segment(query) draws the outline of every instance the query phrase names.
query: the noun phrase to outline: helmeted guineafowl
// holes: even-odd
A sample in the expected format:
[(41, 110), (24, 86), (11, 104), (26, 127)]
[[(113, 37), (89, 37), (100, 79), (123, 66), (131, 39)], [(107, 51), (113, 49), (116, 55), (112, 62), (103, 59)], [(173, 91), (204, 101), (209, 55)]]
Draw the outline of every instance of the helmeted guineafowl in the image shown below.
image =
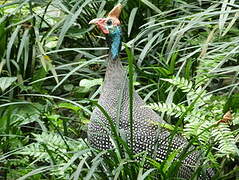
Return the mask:
[[(99, 103), (110, 116), (121, 132), (124, 132), (129, 143), (130, 141), (129, 112), (129, 95), (128, 80), (124, 69), (119, 58), (119, 52), (121, 48), (121, 31), (120, 22), (118, 18), (120, 14), (122, 6), (120, 5), (116, 5), (106, 18), (96, 18), (89, 22), (91, 24), (96, 24), (101, 31), (106, 35), (106, 39), (109, 46), (109, 57), (107, 61), (107, 67), (104, 82), (99, 99)], [(133, 95), (133, 130), (134, 134), (133, 139), (133, 151), (136, 153), (147, 151), (149, 156), (160, 162), (166, 158), (170, 139), (170, 133), (166, 130), (157, 126), (153, 122), (165, 123), (159, 116), (159, 115), (149, 108), (145, 106), (145, 103), (138, 94), (134, 90)], [(88, 139), (91, 145), (96, 148), (101, 150), (113, 148), (113, 146), (110, 139), (109, 132), (110, 127), (107, 119), (99, 108), (94, 108), (88, 128)], [(178, 176), (186, 179), (190, 178), (194, 170), (193, 166), (197, 165), (199, 154), (196, 150), (183, 160), (183, 164), (180, 169)], [(187, 146), (187, 140), (180, 135), (176, 135), (173, 139), (170, 148), (173, 150)], [(207, 176), (202, 179), (206, 179), (210, 177), (210, 175)]]

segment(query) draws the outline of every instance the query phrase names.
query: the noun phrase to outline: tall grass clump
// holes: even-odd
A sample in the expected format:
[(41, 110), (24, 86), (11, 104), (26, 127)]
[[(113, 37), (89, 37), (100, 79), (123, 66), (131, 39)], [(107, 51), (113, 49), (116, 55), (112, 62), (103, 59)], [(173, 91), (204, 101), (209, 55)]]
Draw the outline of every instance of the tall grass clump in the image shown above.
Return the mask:
[[(195, 179), (207, 168), (213, 168), (215, 173), (214, 179), (234, 179), (238, 174), (238, 141), (239, 105), (238, 72), (239, 67), (238, 54), (238, 30), (239, 3), (234, 0), (215, 1), (205, 0), (192, 1), (188, 0), (177, 1), (173, 0), (161, 1), (152, 0), (116, 1), (71, 0), (67, 1), (61, 0), (8, 0), (0, 2), (0, 178), (9, 179), (172, 179), (176, 176), (186, 154), (195, 149), (201, 153), (201, 160), (193, 175)], [(97, 30), (87, 24), (93, 18), (102, 17), (118, 2), (122, 3), (124, 7), (121, 17), (123, 32), (123, 45), (120, 58), (128, 69), (130, 96), (130, 121), (131, 127), (133, 122), (132, 114), (133, 110), (132, 96), (134, 87), (152, 109), (158, 112), (162, 118), (171, 125), (163, 126), (170, 131), (173, 137), (176, 133), (184, 134), (190, 144), (181, 151), (172, 151), (163, 162), (157, 162), (149, 158), (146, 153), (133, 154), (130, 145), (107, 113), (97, 102), (105, 71), (105, 66), (104, 62), (107, 56), (104, 39)], [(92, 110), (97, 105), (109, 121), (112, 141), (114, 148), (102, 151), (91, 148), (88, 143), (86, 136), (87, 126)], [(135, 135), (132, 127), (131, 136)]]

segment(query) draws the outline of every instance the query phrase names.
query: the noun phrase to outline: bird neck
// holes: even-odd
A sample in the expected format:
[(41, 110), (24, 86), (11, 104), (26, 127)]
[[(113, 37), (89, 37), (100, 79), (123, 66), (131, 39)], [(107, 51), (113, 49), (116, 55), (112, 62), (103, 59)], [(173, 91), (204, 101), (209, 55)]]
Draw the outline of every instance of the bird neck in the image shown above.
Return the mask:
[(122, 32), (120, 26), (116, 26), (112, 32), (108, 35), (107, 35), (106, 39), (109, 47), (109, 59), (113, 61), (119, 60), (118, 59), (119, 54), (121, 47), (121, 38)]
[(110, 98), (112, 95), (112, 93), (116, 95), (123, 88), (126, 81), (125, 81), (127, 77), (126, 75), (126, 71), (125, 71), (121, 62), (119, 58), (112, 60), (109, 56), (108, 64), (106, 70), (104, 81), (104, 85), (102, 90), (102, 94), (110, 92), (111, 93)]
[(105, 75), (104, 90), (111, 89), (118, 89), (122, 88), (122, 83), (124, 82), (125, 74), (125, 70), (124, 70), (121, 62), (119, 56), (119, 54), (121, 46), (121, 29), (118, 25), (114, 30), (112, 34), (112, 31), (106, 38), (108, 44), (110, 49), (109, 50), (109, 55), (107, 65), (106, 73)]

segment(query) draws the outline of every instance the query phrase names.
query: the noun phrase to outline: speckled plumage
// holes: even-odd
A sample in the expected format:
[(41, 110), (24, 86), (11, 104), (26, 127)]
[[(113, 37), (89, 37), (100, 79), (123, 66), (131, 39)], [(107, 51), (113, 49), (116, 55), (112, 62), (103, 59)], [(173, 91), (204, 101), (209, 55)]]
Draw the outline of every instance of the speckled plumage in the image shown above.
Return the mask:
[[(136, 92), (134, 92), (134, 99), (133, 118), (134, 122), (133, 127), (134, 131), (133, 148), (134, 153), (139, 153), (147, 150), (149, 156), (160, 162), (165, 159), (169, 144), (170, 134), (166, 129), (158, 129), (158, 127), (151, 122), (159, 122), (164, 123), (164, 121), (152, 110), (146, 107), (144, 102)], [(125, 75), (125, 72), (119, 60), (108, 60), (108, 66), (106, 72), (105, 80), (99, 100), (99, 104), (106, 110), (115, 123), (119, 125), (119, 130), (124, 133), (127, 137), (128, 142), (130, 142), (129, 115), (128, 81)], [(110, 125), (109, 127), (108, 121), (103, 114), (98, 108), (95, 108), (92, 114), (90, 123), (88, 129), (88, 138), (91, 145), (96, 148), (101, 150), (113, 148), (109, 135)], [(195, 166), (197, 162), (199, 154), (194, 152), (186, 158), (179, 174), (179, 177), (189, 178), (194, 170), (189, 166)], [(171, 145), (173, 150), (183, 147), (188, 143), (182, 136), (175, 136)], [(117, 122), (117, 115), (119, 100), (122, 92), (122, 99), (119, 117), (119, 122)]]
[[(119, 32), (120, 28), (118, 27), (114, 33), (109, 34), (107, 38), (110, 49), (110, 54), (107, 63), (107, 67), (104, 82), (99, 99), (99, 103), (110, 116), (119, 129), (119, 131), (126, 135), (127, 142), (130, 142), (129, 110), (129, 102), (128, 81), (126, 73), (118, 57), (118, 53), (120, 49), (120, 40), (121, 32)], [(164, 160), (168, 151), (170, 138), (169, 139), (170, 134), (166, 129), (160, 128), (152, 122), (156, 122), (165, 123), (159, 116), (157, 113), (145, 106), (146, 104), (138, 94), (134, 90), (133, 99), (133, 130), (134, 134), (133, 139), (133, 152), (138, 153), (146, 151), (148, 152), (148, 156), (160, 162)], [(88, 139), (91, 145), (96, 148), (101, 150), (113, 148), (110, 138), (111, 131), (108, 121), (99, 108), (94, 108), (88, 128)], [(194, 170), (194, 166), (196, 166), (198, 162), (199, 154), (196, 150), (184, 159), (183, 164), (180, 169), (178, 176), (186, 179), (190, 178)], [(170, 149), (172, 151), (176, 149), (183, 149), (187, 144), (187, 140), (183, 137), (177, 134), (173, 139)], [(204, 177), (201, 179), (206, 179), (209, 177)], [(120, 117), (117, 119), (117, 114)]]

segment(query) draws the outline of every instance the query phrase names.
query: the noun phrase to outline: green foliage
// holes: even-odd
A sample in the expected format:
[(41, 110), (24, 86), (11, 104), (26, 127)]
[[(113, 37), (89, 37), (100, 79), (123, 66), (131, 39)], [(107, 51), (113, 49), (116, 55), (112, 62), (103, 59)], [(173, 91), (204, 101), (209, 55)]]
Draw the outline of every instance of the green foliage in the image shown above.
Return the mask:
[[(56, 176), (61, 177), (67, 177), (69, 176), (69, 172), (72, 172), (74, 168), (75, 168), (73, 163), (78, 159), (84, 158), (82, 156), (81, 150), (82, 151), (86, 149), (87, 149), (87, 145), (85, 144), (83, 140), (78, 140), (78, 141), (61, 136), (57, 134), (51, 134), (44, 132), (41, 134), (34, 134), (34, 139), (36, 142), (26, 146), (15, 154), (33, 157), (35, 159), (34, 163), (42, 162), (47, 164), (51, 164), (51, 167), (49, 168), (50, 172)], [(85, 154), (88, 151), (84, 151)]]
[(233, 131), (232, 132), (227, 124), (221, 123), (217, 123), (223, 116), (223, 107), (225, 104), (225, 100), (221, 99), (223, 98), (211, 100), (211, 96), (208, 96), (206, 91), (199, 87), (195, 90), (193, 86), (193, 82), (187, 80), (183, 78), (174, 78), (170, 79), (162, 79), (181, 89), (182, 91), (187, 93), (187, 100), (186, 98), (187, 105), (179, 105), (162, 103), (148, 105), (151, 108), (160, 112), (167, 113), (168, 115), (183, 118), (185, 123), (184, 134), (189, 137), (193, 137), (196, 136), (202, 145), (207, 147), (213, 143), (215, 143), (215, 148), (218, 152), (214, 155), (221, 156), (234, 157), (239, 155), (239, 151), (234, 140), (235, 139)]
[(182, 114), (186, 112), (186, 107), (182, 105), (177, 105), (173, 103), (169, 104), (163, 103), (158, 102), (160, 103), (153, 103), (149, 105), (149, 107), (155, 110), (163, 113), (167, 113), (168, 115), (178, 117), (182, 115)]
[(4, 92), (7, 88), (11, 86), (13, 82), (14, 82), (18, 79), (15, 77), (1, 77), (0, 80), (0, 87), (2, 92)]
[[(123, 179), (173, 179), (182, 161), (173, 161), (174, 157), (180, 156), (180, 152), (171, 152), (165, 161), (160, 163), (149, 159), (145, 153), (133, 155), (119, 132), (115, 128), (115, 135), (111, 137), (115, 145), (115, 149), (104, 151), (97, 151), (89, 147), (86, 138), (87, 123), (94, 104), (98, 97), (105, 70), (104, 61), (107, 55), (104, 40), (96, 28), (91, 27), (88, 23), (91, 19), (104, 16), (114, 5), (117, 1), (41, 0), (0, 1), (0, 136), (0, 179)], [(179, 129), (189, 140), (195, 146), (205, 152), (202, 156), (205, 163), (201, 164), (195, 174), (195, 179), (202, 169), (210, 164), (216, 171), (215, 179), (222, 179), (235, 178), (238, 169), (235, 162), (238, 158), (238, 129), (239, 125), (238, 98), (238, 24), (239, 6), (238, 1), (199, 1), (184, 0), (180, 1), (137, 0), (133, 1), (120, 0), (124, 7), (121, 17), (122, 27), (124, 34), (123, 40), (126, 45), (122, 50), (122, 62), (129, 56), (131, 60), (129, 66), (132, 92), (133, 76), (137, 83), (137, 92), (149, 102), (149, 106), (160, 112), (162, 117), (170, 123), (166, 128), (172, 131)], [(218, 123), (229, 110), (232, 110), (232, 120), (228, 123)], [(153, 166), (147, 169), (145, 167), (148, 162)]]

